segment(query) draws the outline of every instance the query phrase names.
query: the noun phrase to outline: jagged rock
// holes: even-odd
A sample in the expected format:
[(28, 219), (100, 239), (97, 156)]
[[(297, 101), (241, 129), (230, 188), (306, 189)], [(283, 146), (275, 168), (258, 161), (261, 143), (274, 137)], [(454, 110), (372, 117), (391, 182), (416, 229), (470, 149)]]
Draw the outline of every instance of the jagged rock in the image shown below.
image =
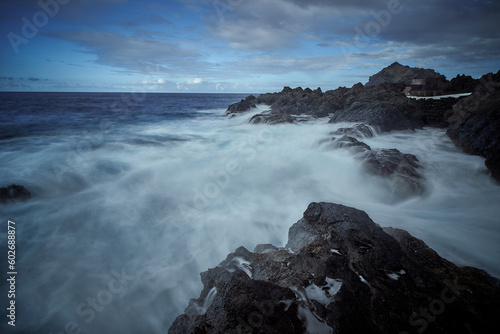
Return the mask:
[(168, 333), (267, 333), (454, 333), (490, 333), (500, 325), (500, 282), (483, 271), (468, 267), (460, 268), (441, 257), (421, 241), (401, 230), (381, 227), (373, 222), (365, 212), (333, 203), (311, 203), (300, 220), (290, 228), (286, 249), (275, 249), (262, 253), (253, 253), (241, 247), (227, 257), (220, 265), (201, 274), (204, 287), (199, 299), (191, 301), (184, 315), (178, 316)]
[(256, 107), (255, 101), (256, 99), (253, 95), (249, 95), (244, 99), (237, 103), (235, 103), (229, 106), (226, 112), (226, 116), (229, 115), (233, 115), (239, 113), (244, 112)]
[(355, 138), (350, 136), (345, 135), (340, 137), (332, 137), (320, 141), (320, 145), (324, 145), (327, 144), (329, 148), (334, 149), (341, 148), (350, 150), (353, 154), (362, 154), (367, 152), (371, 150), (370, 146), (362, 142)]
[(264, 253), (273, 252), (279, 250), (278, 248), (271, 244), (259, 244), (255, 247), (254, 252), (257, 253)]
[(291, 115), (287, 114), (275, 113), (263, 113), (255, 115), (250, 119), (250, 123), (256, 124), (265, 123), (272, 125), (274, 124), (291, 123), (295, 123), (295, 118)]
[(449, 82), (449, 87), (444, 87), (444, 93), (448, 94), (467, 93), (473, 92), (477, 87), (480, 80), (474, 79), (470, 76), (462, 75), (458, 75)]
[(372, 138), (374, 135), (374, 131), (368, 126), (364, 124), (357, 124), (353, 126), (345, 128), (340, 128), (335, 131), (330, 133), (330, 135), (336, 136), (337, 135), (345, 135), (360, 138)]
[(344, 96), (344, 108), (336, 111), (330, 121), (330, 123), (348, 122), (360, 122), (374, 127), (382, 132), (386, 132), (394, 130), (414, 129), (423, 127), (423, 115), (415, 106), (410, 99), (405, 96), (403, 92), (404, 87), (400, 85), (383, 84), (376, 87), (365, 87), (359, 83), (351, 88)]
[(408, 66), (404, 66), (397, 62), (394, 63), (378, 72), (378, 73), (370, 77), (367, 86), (377, 86), (384, 83), (402, 83), (406, 85), (410, 85), (413, 79), (423, 79), (430, 80), (434, 79), (445, 80), (444, 76), (431, 69), (416, 68), (412, 68)]
[(369, 151), (362, 157), (363, 161), (363, 165), (371, 174), (378, 175), (386, 179), (394, 199), (404, 199), (409, 196), (420, 195), (424, 193), (425, 189), (422, 176), (418, 173), (417, 169), (421, 168), (415, 155), (411, 154), (404, 154), (396, 149), (382, 149), (380, 150), (373, 150)]
[(20, 185), (11, 185), (9, 186), (0, 188), (0, 203), (8, 203), (16, 201), (24, 201), (28, 200), (31, 196), (31, 194), (24, 186)]
[[(371, 174), (379, 176), (385, 179), (392, 195), (391, 201), (396, 200), (403, 200), (410, 196), (421, 195), (425, 192), (424, 179), (418, 171), (421, 167), (416, 156), (411, 154), (404, 154), (396, 149), (371, 149), (369, 145), (351, 136), (344, 135), (339, 137), (334, 136), (320, 141), (320, 145), (326, 146), (331, 149), (336, 149), (340, 148), (349, 150), (354, 154), (355, 158), (361, 161), (366, 171)], [(359, 138), (365, 138), (371, 136), (373, 132), (366, 125), (358, 124), (351, 128), (341, 128), (331, 133), (334, 135), (348, 133)]]
[(472, 95), (459, 101), (453, 108), (452, 112), (448, 119), (450, 126), (447, 133), (456, 145), (468, 153), (482, 156), (486, 158), (485, 163), (492, 173), (492, 176), (498, 181), (500, 181), (500, 71), (495, 74), (484, 75), (480, 80), (480, 83)]
[(281, 92), (262, 94), (256, 98), (252, 96), (228, 107), (226, 114), (231, 115), (248, 110), (258, 104), (270, 105), (270, 113), (258, 115), (251, 122), (256, 123), (267, 123), (272, 124), (296, 122), (299, 115), (308, 115), (309, 119), (333, 116), (330, 122), (359, 122), (378, 127), (380, 131), (387, 131), (420, 128), (424, 126), (446, 127), (447, 123), (443, 115), (449, 112), (456, 100), (443, 100), (429, 101), (408, 99), (404, 93), (405, 89), (412, 83), (413, 79), (425, 79), (425, 87), (420, 87), (420, 95), (426, 95), (447, 94), (469, 92), (477, 85), (478, 81), (468, 76), (459, 76), (449, 81), (442, 75), (430, 69), (412, 68), (400, 64), (396, 62), (370, 78), (369, 82), (364, 87), (360, 82), (351, 88), (342, 87), (324, 92), (319, 88), (315, 90), (285, 87)]

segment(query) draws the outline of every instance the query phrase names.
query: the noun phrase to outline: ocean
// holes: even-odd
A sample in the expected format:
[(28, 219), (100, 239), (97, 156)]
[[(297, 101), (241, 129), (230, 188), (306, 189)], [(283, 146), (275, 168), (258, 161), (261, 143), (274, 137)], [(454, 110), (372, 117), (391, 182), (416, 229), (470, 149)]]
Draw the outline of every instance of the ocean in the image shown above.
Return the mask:
[(442, 130), (429, 128), (380, 134), (364, 141), (373, 148), (396, 148), (419, 158), (427, 190), (424, 196), (396, 200), (384, 180), (366, 173), (359, 162), (348, 151), (327, 149), (319, 143), (333, 131), (349, 124), (328, 124), (326, 118), (303, 124), (260, 125), (248, 124), (249, 119), (265, 107), (231, 118), (224, 115), (227, 106), (244, 98), (246, 94), (48, 93), (0, 93), (0, 185), (21, 184), (32, 192), (32, 200), (0, 206), (0, 243), (3, 278), (0, 285), (2, 309), (8, 308), (7, 260), (8, 220), (16, 223), (16, 327), (9, 326), (4, 315), (0, 327), (3, 333), (165, 333), (175, 318), (183, 312), (190, 299), (198, 297), (202, 287), (199, 273), (215, 266), (240, 245), (252, 250), (259, 242), (285, 246), (289, 227), (300, 218), (311, 201), (325, 201), (348, 205), (366, 211), (377, 224), (404, 229), (423, 240), (443, 257), (457, 264), (478, 267), (500, 278), (500, 189), (489, 177), (482, 158), (461, 153)]

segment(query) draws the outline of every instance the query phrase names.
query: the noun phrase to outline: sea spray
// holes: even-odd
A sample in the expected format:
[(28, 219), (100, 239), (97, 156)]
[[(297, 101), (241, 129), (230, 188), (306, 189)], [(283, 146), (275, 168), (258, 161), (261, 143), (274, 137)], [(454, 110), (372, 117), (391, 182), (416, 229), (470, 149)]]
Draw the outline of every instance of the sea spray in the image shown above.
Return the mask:
[[(493, 275), (500, 276), (498, 261), (500, 229), (498, 224), (500, 192), (487, 175), (482, 159), (460, 153), (446, 136), (443, 130), (427, 129), (410, 132), (392, 132), (364, 140), (373, 148), (395, 148), (418, 157), (428, 190), (427, 195), (396, 203), (389, 203), (383, 199), (389, 196), (381, 178), (366, 173), (360, 163), (348, 151), (327, 149), (317, 144), (332, 131), (347, 124), (328, 125), (326, 119), (306, 124), (256, 125), (248, 124), (249, 117), (263, 109), (231, 118), (223, 117), (223, 109), (197, 117), (178, 117), (151, 121), (114, 123), (100, 144), (83, 151), (77, 163), (57, 181), (52, 168), (52, 162), (63, 162), (84, 134), (94, 135), (92, 128), (8, 139), (1, 143), (2, 183), (16, 182), (35, 190), (32, 201), (0, 207), (2, 219), (14, 219), (19, 226), (17, 233), (19, 248), (19, 286), (17, 331), (60, 332), (69, 323), (75, 322), (84, 332), (165, 332), (173, 320), (201, 290), (200, 272), (216, 265), (240, 245), (252, 249), (258, 243), (285, 244), (289, 227), (300, 218), (311, 201), (327, 201), (352, 206), (366, 211), (378, 224), (402, 228), (425, 241), (441, 255), (461, 265), (470, 265), (485, 269)], [(106, 303), (104, 290), (108, 289), (113, 272), (123, 270), (135, 278), (106, 305), (87, 323), (90, 316), (78, 314), (79, 305), (99, 296)], [(183, 205), (192, 209), (187, 215), (182, 212)], [(201, 197), (198, 207), (192, 201)]]

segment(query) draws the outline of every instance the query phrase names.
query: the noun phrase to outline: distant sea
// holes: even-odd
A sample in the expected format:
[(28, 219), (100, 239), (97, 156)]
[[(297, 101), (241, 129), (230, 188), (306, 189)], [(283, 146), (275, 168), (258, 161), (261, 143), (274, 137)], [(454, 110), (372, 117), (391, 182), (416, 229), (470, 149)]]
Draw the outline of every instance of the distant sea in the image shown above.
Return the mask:
[[(458, 264), (479, 267), (500, 278), (500, 206), (500, 192), (489, 177), (482, 158), (464, 154), (457, 149), (441, 129), (429, 129), (385, 133), (364, 141), (373, 148), (396, 148), (419, 158), (428, 191), (424, 196), (402, 200), (396, 199), (383, 179), (366, 174), (359, 162), (347, 151), (327, 149), (319, 144), (329, 133), (346, 124), (329, 124), (323, 119), (305, 124), (259, 125), (248, 124), (251, 116), (265, 110), (265, 106), (232, 118), (224, 117), (227, 106), (244, 98), (245, 94), (0, 93), (0, 186), (23, 184), (33, 195), (30, 201), (0, 206), (0, 245), (2, 280), (0, 284), (2, 316), (0, 327), (2, 333), (133, 333), (165, 333), (177, 315), (183, 312), (190, 299), (198, 297), (202, 287), (199, 273), (215, 266), (240, 245), (252, 250), (259, 243), (285, 244), (288, 230), (312, 201), (329, 201), (365, 210), (379, 225), (403, 228), (424, 241), (442, 256)], [(7, 325), (7, 219), (16, 222), (16, 328)]]

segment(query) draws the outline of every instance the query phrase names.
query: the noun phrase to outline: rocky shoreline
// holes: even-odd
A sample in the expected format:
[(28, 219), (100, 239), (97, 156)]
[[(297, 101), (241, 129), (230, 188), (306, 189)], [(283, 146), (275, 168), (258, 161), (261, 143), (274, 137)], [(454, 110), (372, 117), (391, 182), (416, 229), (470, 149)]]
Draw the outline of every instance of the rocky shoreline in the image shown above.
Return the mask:
[[(488, 73), (479, 79), (463, 76), (458, 76), (450, 81), (434, 71), (408, 67), (395, 63), (372, 76), (366, 85), (359, 83), (350, 88), (342, 87), (324, 92), (319, 88), (315, 90), (285, 87), (281, 92), (262, 94), (257, 97), (251, 95), (239, 102), (229, 106), (225, 115), (232, 117), (251, 110), (258, 105), (268, 105), (270, 110), (253, 116), (249, 122), (257, 124), (261, 123), (272, 124), (305, 122), (320, 118), (328, 118), (330, 123), (353, 122), (371, 126), (378, 132), (388, 132), (398, 130), (413, 130), (425, 127), (433, 127), (446, 129), (449, 136), (459, 148), (470, 154), (480, 155), (486, 159), (486, 166), (491, 172), (493, 179), (500, 181), (500, 71), (495, 74)], [(451, 97), (436, 99), (415, 99), (407, 96), (405, 92), (412, 94), (412, 81), (426, 75), (423, 79), (428, 85), (418, 88), (421, 92), (455, 94), (471, 92), (470, 96)]]
[[(191, 300), (184, 314), (179, 315), (168, 333), (468, 333), (491, 333), (500, 327), (500, 281), (482, 270), (469, 267), (459, 267), (442, 258), (422, 241), (399, 229), (380, 227), (363, 211), (333, 203), (311, 203), (300, 220), (290, 228), (288, 242), (284, 247), (257, 245), (252, 253), (241, 246), (217, 266), (200, 274), (204, 287), (198, 299)], [(281, 92), (250, 96), (228, 107), (226, 116), (233, 117), (252, 110), (258, 105), (268, 105), (270, 110), (252, 116), (250, 122), (256, 124), (298, 123), (324, 118), (330, 123), (353, 122), (353, 126), (337, 129), (318, 143), (323, 148), (348, 150), (363, 166), (367, 172), (385, 179), (395, 198), (400, 199), (423, 194), (426, 190), (417, 156), (394, 149), (373, 149), (363, 141), (379, 133), (433, 127), (444, 129), (455, 144), (465, 152), (487, 158), (485, 164), (494, 179), (500, 183), (500, 73), (488, 74), (477, 80), (461, 75), (449, 81), (435, 71), (408, 67), (395, 63), (370, 78), (366, 86), (359, 83), (350, 88), (342, 87), (329, 91), (285, 87)], [(472, 93), (468, 96), (433, 99), (414, 99), (406, 94), (430, 96), (438, 94)]]
[(484, 271), (469, 267), (459, 267), (442, 258), (424, 243), (401, 229), (382, 228), (371, 220), (365, 212), (352, 208), (330, 203), (311, 203), (300, 220), (290, 228), (286, 247), (279, 248), (272, 245), (258, 245), (252, 253), (241, 246), (216, 267), (200, 274), (204, 287), (199, 298), (190, 302), (184, 314), (178, 317), (169, 330), (169, 334), (186, 333), (426, 333), (489, 333), (500, 326), (500, 280), (490, 276)]

